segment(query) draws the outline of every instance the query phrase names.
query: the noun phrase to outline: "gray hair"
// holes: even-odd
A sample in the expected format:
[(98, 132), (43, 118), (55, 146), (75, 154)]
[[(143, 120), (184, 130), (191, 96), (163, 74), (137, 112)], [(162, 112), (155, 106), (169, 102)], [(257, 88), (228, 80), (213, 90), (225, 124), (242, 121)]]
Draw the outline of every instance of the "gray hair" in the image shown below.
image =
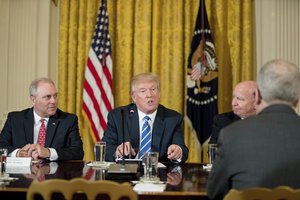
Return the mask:
[(44, 82), (49, 83), (55, 85), (53, 81), (51, 79), (47, 78), (43, 78), (45, 77), (41, 78), (38, 78), (32, 81), (29, 87), (29, 95), (31, 96), (35, 96), (37, 93), (38, 86), (40, 82)]
[(289, 104), (294, 105), (298, 100), (300, 92), (300, 73), (298, 68), (295, 64), (288, 62), (284, 60), (272, 60), (268, 62), (260, 69), (257, 80), (258, 87), (260, 91), (263, 100), (267, 102), (267, 103), (271, 103), (275, 101), (282, 101)]
[(159, 78), (156, 74), (149, 72), (151, 73), (145, 73), (139, 74), (133, 77), (130, 84), (130, 94), (132, 95), (135, 89), (135, 87), (139, 82), (150, 81), (148, 82), (152, 81), (156, 82), (158, 91), (160, 90), (160, 83)]

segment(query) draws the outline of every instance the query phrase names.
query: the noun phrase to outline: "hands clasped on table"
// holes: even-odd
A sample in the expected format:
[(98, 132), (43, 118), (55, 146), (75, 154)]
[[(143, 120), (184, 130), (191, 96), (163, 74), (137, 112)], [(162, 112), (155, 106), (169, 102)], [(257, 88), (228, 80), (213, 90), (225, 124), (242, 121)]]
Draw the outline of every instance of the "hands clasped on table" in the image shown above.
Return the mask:
[(50, 153), (49, 149), (42, 146), (43, 145), (35, 144), (27, 144), (17, 152), (17, 157), (32, 157), (34, 161), (35, 160), (38, 160), (48, 158), (50, 157)]

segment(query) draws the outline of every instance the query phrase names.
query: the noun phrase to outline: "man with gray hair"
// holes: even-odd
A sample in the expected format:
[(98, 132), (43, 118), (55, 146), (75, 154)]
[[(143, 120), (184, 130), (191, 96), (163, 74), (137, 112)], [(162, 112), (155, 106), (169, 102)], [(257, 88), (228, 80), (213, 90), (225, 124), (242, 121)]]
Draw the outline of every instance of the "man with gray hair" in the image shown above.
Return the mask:
[(30, 99), (32, 103), (33, 107), (17, 112), (10, 112), (6, 122), (0, 135), (0, 148), (8, 148), (8, 153), (10, 157), (31, 157), (35, 160), (48, 160), (52, 161), (59, 160), (82, 160), (84, 155), (82, 144), (83, 145), (79, 132), (78, 123), (78, 119), (76, 115), (61, 111), (57, 106), (58, 94), (55, 85), (52, 80), (45, 78), (38, 78), (31, 82), (29, 89)]
[(297, 66), (284, 60), (272, 60), (264, 65), (260, 70), (257, 80), (258, 88), (256, 92), (256, 99), (258, 115), (252, 116), (232, 124), (221, 130), (217, 155), (210, 173), (207, 186), (208, 195), (210, 199), (222, 199), (231, 188), (239, 189), (240, 190), (252, 187), (262, 187), (273, 188), (280, 185), (286, 185), (295, 188), (300, 188), (300, 162), (299, 157), (300, 147), (299, 143), (300, 139), (300, 118), (294, 110), (298, 103), (300, 91), (300, 73)]

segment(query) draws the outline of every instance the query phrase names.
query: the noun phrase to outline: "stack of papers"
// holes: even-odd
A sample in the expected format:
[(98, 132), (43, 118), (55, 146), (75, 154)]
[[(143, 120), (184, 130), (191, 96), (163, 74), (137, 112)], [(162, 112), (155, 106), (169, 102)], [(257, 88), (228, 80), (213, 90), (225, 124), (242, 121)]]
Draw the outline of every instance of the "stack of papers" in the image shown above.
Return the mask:
[(166, 188), (166, 184), (162, 183), (154, 183), (156, 184), (148, 183), (137, 183), (133, 188), (134, 191), (139, 192), (163, 192), (165, 189)]
[(87, 163), (87, 166), (98, 168), (100, 168), (107, 169), (110, 165), (112, 163), (108, 162), (100, 163), (93, 162), (89, 162), (91, 163)]

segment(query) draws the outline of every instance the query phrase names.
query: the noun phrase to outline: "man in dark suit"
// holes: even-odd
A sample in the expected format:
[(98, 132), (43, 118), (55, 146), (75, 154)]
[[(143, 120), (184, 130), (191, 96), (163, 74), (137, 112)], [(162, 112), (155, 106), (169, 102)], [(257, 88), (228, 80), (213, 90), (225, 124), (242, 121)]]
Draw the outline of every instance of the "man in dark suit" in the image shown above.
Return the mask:
[(214, 199), (221, 199), (231, 188), (242, 189), (253, 187), (264, 187), (273, 188), (280, 185), (286, 185), (296, 188), (300, 188), (300, 162), (299, 157), (300, 147), (299, 143), (300, 139), (300, 118), (297, 114), (294, 109), (297, 105), (299, 100), (300, 82), (300, 73), (298, 67), (293, 64), (283, 60), (272, 60), (264, 65), (260, 70), (257, 80), (258, 88), (256, 92), (256, 99), (258, 115), (252, 116), (234, 123), (221, 130), (220, 136), (218, 142), (218, 152), (208, 179), (207, 189), (209, 198)]
[(55, 160), (81, 160), (84, 154), (82, 146), (82, 141), (79, 132), (78, 123), (78, 119), (76, 115), (63, 112), (57, 108), (57, 91), (53, 82), (47, 78), (41, 78), (33, 81), (30, 86), (29, 91), (33, 107), (22, 111), (9, 113), (7, 120), (0, 135), (0, 148), (7, 148), (9, 156), (14, 157), (31, 157), (36, 160), (44, 159)]
[(124, 120), (125, 146), (124, 156), (130, 155), (134, 158), (141, 158), (142, 127), (144, 122), (143, 120), (145, 116), (149, 117), (147, 121), (150, 125), (150, 137), (151, 151), (159, 152), (159, 161), (170, 161), (185, 162), (188, 156), (188, 149), (184, 143), (182, 124), (183, 120), (181, 115), (175, 111), (167, 108), (159, 104), (160, 93), (159, 80), (156, 74), (148, 73), (143, 73), (132, 78), (131, 85), (131, 96), (134, 103), (126, 106), (117, 108), (111, 111), (108, 115), (107, 129), (104, 134), (102, 140), (107, 142), (106, 149), (106, 161), (112, 161), (123, 156), (123, 139), (122, 120)]
[(212, 131), (209, 143), (217, 143), (218, 137), (221, 129), (234, 122), (256, 114), (255, 105), (255, 91), (257, 88), (256, 82), (254, 81), (244, 81), (239, 83), (235, 86), (233, 93), (232, 104), (232, 110), (233, 111), (220, 114), (214, 116), (213, 120)]

